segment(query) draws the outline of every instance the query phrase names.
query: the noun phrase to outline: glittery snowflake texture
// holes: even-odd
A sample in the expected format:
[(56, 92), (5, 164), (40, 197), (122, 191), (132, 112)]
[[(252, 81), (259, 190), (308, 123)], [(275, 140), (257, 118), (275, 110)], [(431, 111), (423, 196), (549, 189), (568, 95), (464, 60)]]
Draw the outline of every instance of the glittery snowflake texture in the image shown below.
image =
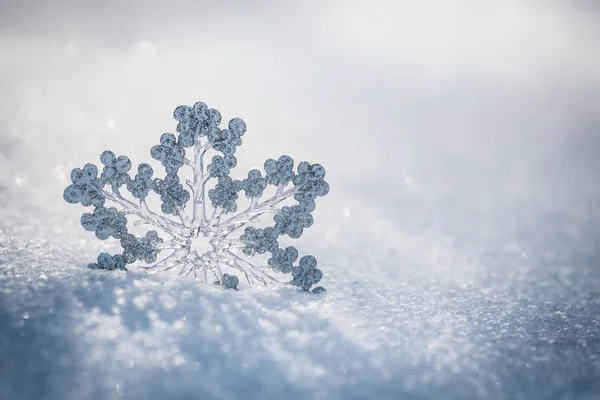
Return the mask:
[[(246, 123), (238, 118), (231, 119), (225, 129), (220, 129), (221, 113), (199, 102), (192, 106), (178, 106), (174, 112), (178, 135), (164, 133), (160, 138), (160, 144), (153, 146), (150, 153), (166, 170), (165, 178), (155, 178), (153, 168), (148, 164), (139, 164), (135, 176), (131, 176), (132, 163), (126, 155), (117, 156), (107, 149), (100, 156), (102, 172), (93, 163), (71, 170), (72, 184), (65, 189), (63, 196), (68, 203), (94, 207), (93, 211), (82, 215), (81, 224), (85, 230), (94, 232), (98, 239), (105, 240), (111, 237), (120, 241), (124, 253), (113, 255), (103, 252), (89, 268), (109, 270), (126, 270), (126, 265), (136, 262), (146, 263), (139, 268), (154, 271), (178, 270), (180, 275), (199, 277), (229, 289), (237, 289), (239, 284), (238, 272), (250, 283), (294, 285), (308, 291), (322, 279), (322, 273), (317, 267), (317, 260), (311, 255), (300, 256), (294, 246), (280, 247), (279, 239), (285, 236), (295, 240), (314, 223), (311, 213), (315, 210), (315, 199), (329, 193), (329, 185), (324, 179), (326, 170), (320, 165), (301, 161), (294, 172), (294, 160), (286, 155), (264, 162), (264, 172), (253, 168), (241, 182), (228, 176), (237, 163), (234, 155), (246, 131)], [(127, 230), (128, 216), (135, 217), (134, 226), (151, 225), (157, 229), (148, 231), (144, 236), (136, 236)], [(150, 209), (147, 198), (153, 192), (159, 197), (161, 214)], [(273, 215), (273, 226), (257, 227), (261, 216)], [(239, 192), (244, 192), (248, 207), (238, 213)], [(295, 205), (278, 206), (286, 199), (295, 200)], [(316, 293), (326, 291), (321, 286), (311, 289)], [(281, 280), (283, 274), (291, 274), (292, 280)], [(181, 178), (187, 168), (190, 179)], [(257, 255), (271, 256), (263, 262)], [(208, 151), (218, 153), (208, 160)], [(169, 253), (158, 261), (160, 253)], [(273, 194), (266, 196), (270, 185)], [(114, 207), (105, 206), (110, 202)]]

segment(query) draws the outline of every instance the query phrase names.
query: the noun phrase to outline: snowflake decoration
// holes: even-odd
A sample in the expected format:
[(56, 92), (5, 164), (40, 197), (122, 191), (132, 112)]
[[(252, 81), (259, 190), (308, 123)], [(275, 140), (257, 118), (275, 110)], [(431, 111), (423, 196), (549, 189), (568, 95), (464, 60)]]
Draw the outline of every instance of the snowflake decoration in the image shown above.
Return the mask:
[[(264, 172), (253, 168), (241, 182), (228, 176), (237, 163), (234, 155), (246, 130), (246, 124), (240, 118), (233, 118), (226, 129), (220, 129), (221, 114), (198, 101), (193, 107), (179, 105), (174, 112), (178, 135), (164, 133), (160, 138), (160, 144), (153, 146), (150, 153), (153, 159), (160, 161), (166, 172), (164, 178), (155, 178), (153, 168), (148, 164), (140, 164), (134, 177), (130, 175), (132, 164), (127, 156), (117, 156), (108, 150), (101, 153), (102, 173), (94, 163), (71, 171), (72, 184), (65, 189), (63, 196), (68, 203), (94, 207), (93, 212), (82, 214), (81, 224), (87, 231), (94, 231), (97, 238), (103, 240), (111, 237), (120, 241), (124, 253), (112, 255), (103, 252), (89, 268), (109, 270), (126, 270), (126, 265), (139, 261), (148, 264), (139, 268), (154, 271), (179, 270), (179, 274), (201, 277), (208, 283), (210, 273), (216, 278), (215, 284), (236, 290), (240, 281), (233, 271), (241, 272), (250, 285), (256, 281), (266, 284), (282, 283), (308, 290), (321, 280), (322, 273), (317, 267), (317, 261), (311, 254), (299, 258), (298, 250), (292, 246), (280, 248), (279, 237), (286, 236), (295, 239), (301, 236), (305, 228), (312, 226), (316, 199), (330, 192), (324, 169), (320, 164), (299, 163), (295, 173), (293, 159), (285, 155), (276, 160), (270, 159), (264, 163)], [(169, 237), (164, 240), (155, 229), (140, 237), (127, 232), (127, 214), (139, 218), (133, 226), (150, 224)], [(146, 201), (152, 191), (159, 196), (162, 215), (151, 210)], [(265, 214), (273, 214), (274, 225), (265, 227), (252, 226)], [(264, 265), (252, 263), (252, 257), (268, 253), (272, 255)], [(240, 192), (244, 194), (249, 207), (238, 212)], [(193, 177), (182, 182), (181, 173), (183, 168), (189, 168)], [(290, 281), (280, 281), (273, 274), (292, 274)], [(298, 204), (279, 207), (280, 203), (292, 197)], [(268, 187), (273, 186), (274, 194), (261, 201)], [(203, 251), (195, 248), (199, 240), (208, 246)], [(210, 151), (217, 152), (206, 165), (206, 154)], [(160, 252), (169, 252), (167, 256), (157, 261)], [(324, 292), (325, 288), (315, 287), (312, 292)], [(116, 207), (105, 207), (107, 201)]]

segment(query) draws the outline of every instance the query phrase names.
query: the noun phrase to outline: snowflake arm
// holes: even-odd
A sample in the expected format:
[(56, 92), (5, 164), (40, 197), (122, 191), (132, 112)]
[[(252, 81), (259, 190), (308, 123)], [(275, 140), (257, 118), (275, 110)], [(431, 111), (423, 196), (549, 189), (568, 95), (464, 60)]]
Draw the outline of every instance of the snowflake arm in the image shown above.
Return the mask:
[[(238, 255), (229, 251), (225, 251), (225, 256), (226, 260), (232, 260), (230, 261), (235, 267), (235, 268), (243, 272), (247, 277), (250, 276), (258, 280), (265, 285), (271, 282), (284, 283), (279, 281), (275, 278), (262, 271), (257, 270), (253, 265), (246, 260), (242, 258)], [(248, 279), (249, 283), (252, 280)]]
[(159, 215), (149, 210), (149, 209), (144, 199), (139, 200), (139, 205), (132, 202), (124, 198), (118, 193), (111, 192), (104, 189), (100, 191), (104, 198), (115, 203), (123, 208), (125, 214), (133, 214), (139, 217), (145, 223), (154, 225), (162, 229), (167, 233), (174, 237), (177, 237), (185, 232), (185, 226), (170, 219)]
[(182, 264), (182, 261), (187, 259), (190, 252), (188, 248), (182, 248), (178, 249), (169, 255), (158, 262), (150, 266), (143, 266), (139, 269), (162, 271), (161, 272), (167, 271)]
[[(159, 143), (151, 148), (150, 155), (164, 166), (165, 177), (154, 177), (154, 169), (148, 164), (140, 164), (135, 175), (131, 177), (132, 164), (127, 156), (117, 156), (107, 149), (101, 155), (102, 172), (92, 163), (71, 172), (72, 184), (65, 189), (63, 196), (66, 201), (94, 207), (92, 213), (84, 213), (81, 218), (81, 225), (102, 240), (115, 239), (120, 241), (124, 253), (112, 255), (103, 252), (89, 268), (111, 270), (126, 269), (124, 265), (138, 262), (148, 264), (139, 268), (154, 272), (179, 271), (179, 275), (203, 277), (207, 283), (209, 272), (213, 274), (217, 283), (225, 288), (238, 290), (239, 280), (235, 274), (221, 270), (242, 273), (248, 283), (277, 283), (295, 286), (308, 290), (321, 280), (322, 274), (316, 267), (316, 259), (312, 256), (303, 256), (295, 267), (299, 252), (294, 246), (280, 247), (280, 240), (297, 238), (314, 223), (315, 199), (327, 195), (329, 189), (324, 168), (320, 164), (299, 163), (295, 172), (293, 159), (286, 155), (264, 162), (264, 171), (252, 169), (240, 180), (232, 178), (230, 174), (237, 164), (235, 154), (247, 129), (244, 120), (232, 118), (224, 129), (220, 128), (221, 114), (200, 102), (192, 106), (178, 106), (174, 112), (178, 134), (166, 133), (161, 135)], [(138, 237), (127, 231), (127, 216), (136, 216), (133, 226), (151, 225), (156, 229)], [(150, 209), (146, 199), (151, 194), (159, 196), (162, 215)], [(271, 254), (266, 265), (256, 265), (248, 260), (256, 255)], [(267, 215), (272, 215), (274, 225), (263, 227), (251, 226)], [(182, 183), (179, 172), (183, 168), (191, 169), (193, 178)], [(205, 239), (211, 250), (194, 248), (199, 239)], [(265, 200), (260, 200), (271, 186), (274, 194)], [(238, 211), (239, 201), (246, 201), (249, 205), (242, 211)], [(291, 274), (292, 280), (286, 281), (274, 275)], [(238, 239), (228, 236), (245, 227)], [(160, 232), (170, 235), (170, 240), (162, 239)], [(315, 288), (312, 292), (323, 292), (324, 288)], [(298, 204), (281, 205), (292, 200)], [(193, 153), (193, 160), (187, 157), (187, 152)], [(169, 253), (159, 259), (159, 252)], [(104, 207), (107, 200), (112, 207)], [(218, 153), (208, 156), (208, 151)], [(176, 217), (179, 221), (171, 219), (169, 215)]]
[(283, 191), (283, 186), (280, 185), (277, 190), (276, 194), (272, 197), (264, 202), (258, 203), (258, 199), (245, 211), (228, 219), (221, 224), (221, 229), (219, 233), (226, 236), (249, 223), (257, 222), (259, 217), (267, 213), (278, 213), (281, 209), (275, 206), (295, 194), (299, 190), (296, 187)]
[(206, 222), (205, 191), (206, 181), (204, 167), (204, 157), (206, 153), (211, 147), (211, 143), (207, 141), (203, 145), (200, 137), (197, 137), (197, 142), (194, 147), (194, 160), (189, 163), (194, 173), (193, 182), (188, 181), (186, 182), (193, 194), (193, 209), (192, 220), (197, 221), (194, 227), (199, 228), (201, 224)]

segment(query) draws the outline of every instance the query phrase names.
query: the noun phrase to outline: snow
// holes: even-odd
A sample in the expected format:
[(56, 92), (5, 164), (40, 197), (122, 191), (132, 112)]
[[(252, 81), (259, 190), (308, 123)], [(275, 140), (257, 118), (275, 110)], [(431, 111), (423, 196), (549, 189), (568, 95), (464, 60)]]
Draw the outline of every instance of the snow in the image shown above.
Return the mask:
[[(377, 220), (375, 211), (324, 223), (311, 232), (312, 245), (322, 262), (328, 294), (312, 295), (288, 288), (247, 287), (239, 291), (224, 290), (188, 279), (157, 274), (92, 271), (85, 267), (95, 252), (74, 223), (64, 223), (69, 216), (32, 209), (38, 215), (22, 222), (17, 214), (24, 206), (13, 205), (2, 213), (0, 249), (0, 399), (116, 398), (318, 398), (489, 398), (598, 398), (600, 364), (598, 274), (597, 264), (579, 265), (577, 269), (551, 264), (532, 266), (521, 262), (483, 264), (460, 253), (448, 237), (402, 234), (384, 219)], [(362, 233), (354, 227), (372, 221)], [(64, 230), (60, 236), (51, 233), (57, 229)]]

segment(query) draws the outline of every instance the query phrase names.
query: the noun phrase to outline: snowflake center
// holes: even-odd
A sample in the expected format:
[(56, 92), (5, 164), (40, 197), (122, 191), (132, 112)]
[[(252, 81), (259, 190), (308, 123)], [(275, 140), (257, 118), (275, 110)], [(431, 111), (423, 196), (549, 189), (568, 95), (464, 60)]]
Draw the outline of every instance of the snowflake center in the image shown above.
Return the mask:
[(213, 246), (209, 242), (210, 238), (202, 235), (197, 236), (199, 237), (192, 237), (191, 240), (190, 251), (192, 252), (196, 251), (199, 257), (205, 253), (214, 250)]

